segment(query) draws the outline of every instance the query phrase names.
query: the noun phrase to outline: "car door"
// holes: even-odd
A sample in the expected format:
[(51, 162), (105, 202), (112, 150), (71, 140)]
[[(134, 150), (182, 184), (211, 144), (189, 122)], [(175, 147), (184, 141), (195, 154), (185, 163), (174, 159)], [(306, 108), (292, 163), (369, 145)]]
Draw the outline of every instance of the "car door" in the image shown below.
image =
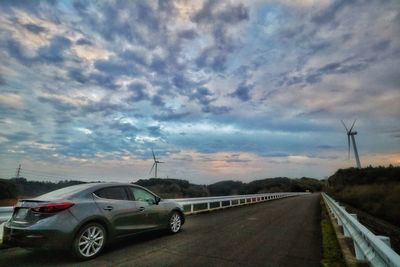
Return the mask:
[(135, 217), (135, 219), (131, 222), (136, 225), (134, 227), (138, 229), (145, 230), (156, 228), (162, 226), (163, 222), (160, 221), (160, 215), (162, 212), (161, 208), (158, 204), (156, 200), (156, 196), (152, 194), (148, 191), (138, 187), (130, 186), (129, 189), (134, 202), (138, 208), (138, 212)]
[(126, 186), (112, 186), (97, 190), (94, 194), (94, 199), (96, 203), (99, 207), (101, 211), (111, 224), (115, 231), (117, 235), (122, 235), (134, 233), (141, 229), (135, 228), (132, 222), (135, 218), (135, 214), (139, 213), (137, 203), (130, 199), (130, 194), (128, 191)]

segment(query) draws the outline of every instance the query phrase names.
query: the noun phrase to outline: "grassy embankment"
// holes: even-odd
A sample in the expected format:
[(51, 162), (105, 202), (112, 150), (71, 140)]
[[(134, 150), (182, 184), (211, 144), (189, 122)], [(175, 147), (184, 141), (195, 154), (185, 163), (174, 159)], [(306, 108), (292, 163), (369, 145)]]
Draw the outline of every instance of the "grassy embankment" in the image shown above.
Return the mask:
[(322, 267), (345, 267), (346, 265), (341, 252), (337, 238), (329, 217), (324, 201), (321, 198), (321, 228), (322, 236), (323, 254)]
[(387, 221), (395, 225), (400, 225), (400, 167), (388, 166), (390, 167), (369, 167), (361, 169), (352, 168), (339, 170), (328, 179), (329, 184), (327, 192), (336, 199), (366, 212), (379, 218)]

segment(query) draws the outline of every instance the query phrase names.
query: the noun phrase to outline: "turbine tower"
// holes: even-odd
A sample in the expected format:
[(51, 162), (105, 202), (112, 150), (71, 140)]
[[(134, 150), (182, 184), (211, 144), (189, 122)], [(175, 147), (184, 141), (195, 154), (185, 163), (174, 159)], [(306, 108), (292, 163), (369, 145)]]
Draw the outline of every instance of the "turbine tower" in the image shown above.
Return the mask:
[[(348, 157), (350, 160), (350, 141), (353, 145), (354, 153), (357, 165), (357, 168), (361, 169), (361, 166), (360, 161), (354, 136), (358, 134), (357, 133), (356, 131), (352, 131), (356, 121), (355, 119), (350, 129), (348, 129), (342, 119), (341, 121), (346, 130), (347, 135), (348, 139)], [(351, 141), (349, 140), (351, 139)]]
[(162, 162), (156, 159), (153, 149), (152, 148), (152, 153), (154, 161), (153, 165), (149, 173), (150, 174), (154, 168), (155, 166), (155, 178), (157, 178), (157, 167), (159, 163), (165, 163), (163, 162)]

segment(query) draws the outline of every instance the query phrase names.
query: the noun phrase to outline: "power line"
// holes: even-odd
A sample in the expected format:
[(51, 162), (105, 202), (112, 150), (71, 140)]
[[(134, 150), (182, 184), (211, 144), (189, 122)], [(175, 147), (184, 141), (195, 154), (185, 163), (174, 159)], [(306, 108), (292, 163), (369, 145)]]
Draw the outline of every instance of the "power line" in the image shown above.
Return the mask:
[(13, 170), (14, 172), (15, 168), (0, 168), (0, 171), (5, 170)]
[(90, 180), (95, 181), (104, 180), (103, 178), (97, 177), (77, 176), (73, 174), (71, 175), (62, 174), (58, 174), (54, 172), (34, 170), (33, 169), (29, 169), (23, 168), (20, 163), (18, 167), (14, 173), (11, 171), (16, 169), (8, 168), (0, 169), (0, 177), (9, 178), (23, 178), (37, 180), (45, 180), (43, 179), (50, 180), (82, 180), (86, 181)]
[(72, 175), (59, 174), (55, 173), (38, 171), (31, 170), (27, 170), (23, 169), (22, 172), (23, 175), (32, 175), (37, 176), (52, 177), (56, 177), (68, 179), (80, 179), (85, 178), (82, 176), (77, 176), (72, 174)]

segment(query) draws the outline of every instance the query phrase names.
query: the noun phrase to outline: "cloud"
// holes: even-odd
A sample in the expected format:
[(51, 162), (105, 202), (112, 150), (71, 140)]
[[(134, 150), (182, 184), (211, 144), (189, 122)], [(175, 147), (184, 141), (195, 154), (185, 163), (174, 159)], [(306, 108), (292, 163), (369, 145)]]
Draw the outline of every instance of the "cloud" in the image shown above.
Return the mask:
[[(352, 165), (341, 158), (346, 148), (340, 118), (359, 118), (357, 127), (360, 155), (370, 162), (389, 162), (394, 156), (371, 156), (377, 154), (393, 155), (398, 149), (398, 132), (387, 132), (391, 125), (399, 125), (399, 79), (400, 13), (396, 4), (389, 1), (285, 1), (281, 3), (257, 1), (151, 1), (130, 3), (119, 1), (85, 2), (75, 1), (69, 5), (56, 1), (42, 1), (38, 4), (21, 1), (1, 1), (0, 6), (0, 45), (2, 59), (0, 63), (0, 125), (1, 161), (10, 164), (20, 161), (51, 166), (64, 165), (66, 169), (84, 171), (84, 167), (106, 164), (109, 172), (119, 179), (125, 174), (131, 177), (132, 170), (115, 174), (126, 166), (135, 166), (135, 177), (145, 177), (151, 164), (150, 144), (166, 159), (164, 175), (214, 180), (236, 177), (264, 177), (265, 173), (291, 176), (313, 174), (325, 176), (339, 167)], [(186, 165), (183, 171), (179, 165), (184, 161)]]
[(160, 126), (151, 126), (147, 127), (147, 129), (148, 133), (152, 136), (156, 136), (158, 137), (162, 135), (161, 133), (161, 129)]
[(4, 78), (0, 75), (0, 86), (6, 85), (6, 82)]
[(4, 45), (9, 55), (19, 61), (21, 64), (28, 65), (34, 61), (34, 58), (27, 55), (26, 55), (21, 46), (17, 41), (10, 39), (8, 40), (6, 40)]
[(132, 94), (130, 98), (128, 99), (134, 102), (137, 102), (149, 99), (149, 97), (146, 92), (146, 86), (144, 83), (134, 82), (136, 83), (132, 83), (128, 86), (129, 90)]
[(203, 113), (204, 112), (207, 113), (211, 113), (215, 115), (219, 115), (227, 113), (232, 110), (232, 108), (225, 106), (219, 106), (207, 105), (202, 108)]
[(228, 29), (233, 25), (240, 23), (249, 19), (249, 10), (242, 4), (235, 5), (227, 4), (223, 4), (213, 1), (205, 1), (201, 9), (192, 16), (191, 20), (197, 24), (208, 29), (212, 35), (214, 43), (203, 49), (199, 56), (196, 59), (197, 66), (201, 68), (210, 68), (214, 71), (221, 72), (225, 70), (229, 55), (235, 50), (235, 46), (233, 37), (230, 34)]
[(235, 97), (245, 102), (251, 100), (250, 91), (253, 89), (254, 85), (252, 84), (247, 84), (243, 82), (241, 83), (240, 83), (236, 90), (230, 94), (228, 94), (232, 97)]
[(122, 132), (126, 133), (133, 134), (137, 132), (138, 132), (138, 128), (132, 124), (130, 123), (124, 122), (126, 123), (120, 122), (115, 122), (109, 126), (111, 127), (109, 128), (113, 129), (117, 129), (121, 131)]
[(238, 23), (244, 20), (249, 20), (249, 12), (247, 8), (242, 4), (235, 5), (227, 4), (224, 6), (220, 3), (214, 1), (205, 1), (201, 9), (197, 13), (192, 16), (192, 20), (197, 23), (209, 24), (214, 23), (220, 22), (228, 24), (233, 24)]
[(152, 105), (158, 107), (163, 107), (165, 106), (165, 102), (163, 100), (161, 96), (156, 95), (152, 97), (151, 102)]
[(37, 60), (52, 63), (59, 63), (64, 61), (64, 54), (63, 52), (71, 46), (71, 41), (68, 39), (64, 37), (60, 36), (55, 36), (50, 40), (50, 44), (48, 46), (40, 48), (38, 52), (37, 59)]
[(13, 143), (23, 141), (29, 140), (34, 136), (31, 133), (23, 131), (21, 131), (17, 132), (8, 134), (3, 134), (3, 136), (7, 138), (9, 141)]
[(206, 87), (200, 87), (193, 90), (195, 91), (191, 93), (189, 98), (192, 100), (198, 101), (199, 103), (203, 105), (207, 105), (214, 100), (216, 100), (211, 97), (213, 97), (213, 93)]
[(72, 79), (82, 84), (87, 82), (88, 80), (88, 78), (83, 74), (81, 69), (75, 68), (74, 69), (70, 69), (68, 72), (68, 76)]
[(23, 107), (24, 106), (24, 102), (22, 97), (20, 95), (13, 93), (4, 93), (0, 94), (0, 105), (2, 105), (10, 107), (19, 109)]
[(22, 25), (28, 30), (36, 34), (48, 31), (45, 29), (47, 28), (31, 23), (26, 24)]
[(77, 43), (75, 44), (80, 45), (93, 45), (93, 43), (91, 41), (84, 38), (81, 38), (75, 42)]
[(192, 29), (188, 29), (190, 30), (184, 30), (178, 33), (179, 38), (192, 40), (193, 39), (197, 37), (198, 37), (198, 35), (196, 31)]
[(107, 75), (133, 75), (135, 74), (134, 67), (130, 64), (127, 62), (119, 60), (114, 58), (115, 59), (105, 60), (97, 60), (95, 63), (95, 68), (101, 72), (105, 73)]
[(342, 0), (338, 0), (340, 1), (334, 1), (330, 2), (333, 3), (327, 7), (316, 14), (312, 19), (316, 24), (331, 24), (336, 21), (335, 20), (337, 15), (348, 3), (349, 2)]
[(158, 121), (175, 121), (180, 120), (190, 115), (191, 113), (187, 111), (181, 112), (175, 112), (170, 110), (170, 111), (161, 114), (157, 114), (153, 116), (153, 120), (154, 119)]

